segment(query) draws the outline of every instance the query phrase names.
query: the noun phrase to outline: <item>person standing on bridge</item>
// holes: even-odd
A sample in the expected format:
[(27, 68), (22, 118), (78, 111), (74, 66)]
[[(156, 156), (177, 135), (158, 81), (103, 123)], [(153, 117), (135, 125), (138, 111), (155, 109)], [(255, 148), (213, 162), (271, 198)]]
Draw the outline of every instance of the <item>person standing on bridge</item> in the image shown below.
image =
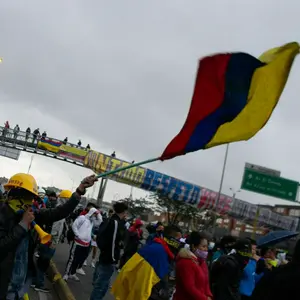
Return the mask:
[(26, 138), (25, 136), (26, 142), (29, 138), (31, 133), (31, 130), (29, 126), (26, 130)]
[(13, 175), (4, 187), (7, 192), (7, 201), (0, 209), (0, 300), (8, 300), (23, 299), (24, 294), (26, 293), (31, 283), (31, 278), (35, 271), (33, 259), (34, 250), (37, 242), (36, 233), (31, 226), (33, 221), (42, 226), (49, 223), (55, 222), (68, 216), (75, 208), (81, 199), (81, 196), (86, 193), (86, 189), (94, 185), (97, 180), (95, 175), (90, 176), (82, 180), (82, 181), (69, 201), (63, 205), (54, 209), (43, 209), (36, 212), (32, 211), (32, 200), (38, 196), (37, 182), (32, 175), (20, 173)]
[(14, 135), (14, 139), (16, 140), (20, 131), (20, 129), (18, 125), (19, 124), (17, 124), (14, 129), (13, 131)]
[(39, 128), (38, 128), (34, 130), (33, 135), (32, 143), (36, 143), (35, 142), (40, 135), (40, 133)]
[(45, 130), (42, 134), (42, 136), (41, 136), (43, 140), (47, 137), (47, 134)]

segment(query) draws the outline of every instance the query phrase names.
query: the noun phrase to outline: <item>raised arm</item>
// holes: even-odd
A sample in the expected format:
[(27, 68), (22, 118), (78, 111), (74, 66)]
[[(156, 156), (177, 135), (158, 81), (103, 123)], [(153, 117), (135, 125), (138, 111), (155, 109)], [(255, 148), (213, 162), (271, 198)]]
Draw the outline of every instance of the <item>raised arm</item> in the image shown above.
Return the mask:
[(42, 209), (38, 212), (36, 213), (35, 218), (37, 223), (40, 224), (46, 224), (55, 222), (65, 218), (75, 209), (79, 202), (82, 196), (86, 193), (86, 189), (94, 185), (98, 178), (94, 175), (84, 178), (76, 190), (76, 192), (72, 194), (71, 198), (64, 204), (53, 209)]

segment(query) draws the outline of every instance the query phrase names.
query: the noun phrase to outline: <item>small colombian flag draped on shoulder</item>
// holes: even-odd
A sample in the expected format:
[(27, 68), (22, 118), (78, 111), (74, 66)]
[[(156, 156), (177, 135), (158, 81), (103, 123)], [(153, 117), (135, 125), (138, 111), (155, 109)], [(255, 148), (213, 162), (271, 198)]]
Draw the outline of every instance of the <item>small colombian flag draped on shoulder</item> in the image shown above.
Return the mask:
[(159, 242), (154, 242), (141, 248), (123, 267), (117, 277), (112, 287), (111, 291), (116, 300), (146, 300), (150, 297), (153, 286), (159, 282), (164, 277), (168, 274), (169, 268), (169, 260), (174, 258), (168, 247), (164, 241)]
[(169, 144), (159, 159), (163, 160), (168, 159), (191, 152), (233, 142), (250, 139), (264, 126), (270, 117), (282, 93), (295, 57), (299, 52), (299, 43), (293, 42), (280, 47), (272, 49), (266, 52), (258, 59), (246, 53), (235, 53), (219, 54), (202, 58), (200, 62), (196, 79), (193, 97), (187, 119), (181, 131)]

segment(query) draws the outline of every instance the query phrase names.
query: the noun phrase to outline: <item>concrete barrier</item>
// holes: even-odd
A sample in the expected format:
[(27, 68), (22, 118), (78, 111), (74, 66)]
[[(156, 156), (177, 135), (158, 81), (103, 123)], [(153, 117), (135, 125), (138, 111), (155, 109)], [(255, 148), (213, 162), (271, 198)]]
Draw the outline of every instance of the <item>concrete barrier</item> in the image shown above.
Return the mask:
[(53, 260), (51, 260), (48, 272), (49, 273), (49, 277), (53, 284), (53, 287), (58, 296), (60, 300), (76, 300), (69, 287), (65, 281), (62, 277), (57, 268)]

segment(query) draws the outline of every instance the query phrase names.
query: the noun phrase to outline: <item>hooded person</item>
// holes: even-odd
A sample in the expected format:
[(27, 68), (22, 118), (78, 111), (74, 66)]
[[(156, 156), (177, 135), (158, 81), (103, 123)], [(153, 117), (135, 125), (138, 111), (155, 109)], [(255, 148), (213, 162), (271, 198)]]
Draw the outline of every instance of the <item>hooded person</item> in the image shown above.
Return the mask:
[(298, 240), (294, 249), (292, 260), (290, 263), (284, 265), (274, 269), (272, 272), (265, 274), (257, 284), (252, 295), (251, 300), (270, 300), (295, 299), (299, 299), (299, 289), (300, 267), (300, 240)]
[(236, 237), (234, 237), (229, 235), (227, 236), (222, 237), (219, 243), (219, 248), (213, 253), (212, 258), (212, 263), (218, 260), (218, 258), (222, 256), (223, 255), (229, 254), (232, 250), (236, 242)]
[(228, 255), (223, 255), (217, 259), (217, 261), (212, 264), (211, 275), (210, 277), (213, 296), (213, 300), (240, 300), (241, 297), (239, 289), (244, 270), (248, 263), (251, 256), (252, 258), (252, 248), (251, 243), (249, 239), (238, 239), (236, 243), (233, 247), (235, 251)]
[[(66, 222), (64, 217), (64, 219), (62, 219), (57, 222), (53, 223), (52, 228), (51, 234), (52, 236), (52, 240), (53, 244), (57, 245), (60, 241), (63, 233), (67, 228)], [(58, 207), (65, 204), (69, 200), (72, 195), (72, 192), (68, 190), (63, 190), (59, 193), (56, 206)]]
[(150, 244), (154, 239), (155, 238), (162, 238), (163, 236), (164, 231), (164, 227), (162, 223), (160, 222), (158, 222), (154, 225), (149, 224), (146, 228), (147, 229), (149, 233), (148, 237), (146, 241), (147, 244)]
[(0, 208), (0, 300), (9, 300), (22, 299), (28, 288), (31, 283), (32, 276), (35, 272), (33, 257), (34, 252), (37, 242), (37, 235), (32, 226), (33, 221), (42, 227), (45, 224), (55, 222), (66, 217), (78, 204), (81, 198), (85, 193), (87, 188), (93, 185), (97, 178), (93, 176), (85, 178), (67, 203), (58, 208), (52, 209), (42, 209), (33, 213), (32, 206), (32, 202), (38, 195), (37, 183), (32, 175), (21, 173), (13, 175), (4, 187), (7, 192), (7, 201)]
[(120, 264), (119, 268), (121, 269), (125, 264), (137, 251), (142, 239), (143, 239), (143, 232), (141, 228), (143, 226), (143, 222), (139, 219), (136, 219), (133, 223), (133, 225), (128, 229), (126, 237), (124, 251)]
[[(172, 226), (165, 227), (165, 238), (155, 238), (151, 244), (147, 244), (131, 257), (123, 267), (117, 277), (112, 287), (111, 291), (116, 299), (137, 300), (157, 299), (157, 294), (165, 294), (169, 291), (166, 286), (168, 281), (164, 281), (168, 275), (169, 271), (170, 262), (174, 260), (176, 253), (178, 253), (181, 243), (176, 240), (177, 228)], [(160, 284), (163, 282), (162, 287)]]
[(46, 206), (44, 202), (44, 200), (46, 193), (44, 189), (42, 188), (38, 188), (38, 197), (36, 197), (33, 203), (33, 210), (38, 210), (42, 208), (45, 208)]
[(69, 258), (67, 263), (65, 272), (64, 276), (64, 280), (72, 279), (76, 281), (80, 281), (76, 274), (76, 272), (80, 265), (82, 265), (84, 261), (88, 255), (91, 241), (92, 237), (93, 221), (93, 217), (97, 217), (95, 216), (100, 213), (96, 208), (92, 207), (87, 214), (79, 216), (74, 222), (72, 226), (73, 231), (75, 236), (73, 243), (70, 250)]
[(96, 215), (98, 216), (94, 216), (92, 221), (93, 223), (92, 235), (91, 248), (92, 256), (91, 267), (95, 268), (96, 266), (96, 260), (97, 252), (98, 248), (96, 240), (98, 231), (103, 221), (103, 218), (100, 210), (99, 213)]
[(240, 284), (240, 288), (239, 288), (242, 299), (243, 300), (249, 300), (255, 287), (255, 275), (257, 262), (259, 258), (256, 253), (257, 245), (255, 240), (249, 238), (250, 243), (251, 241), (252, 251), (252, 257), (250, 257), (249, 261), (243, 272), (243, 276), (242, 276)]
[[(87, 265), (87, 259), (91, 250), (92, 250), (93, 254), (91, 265), (94, 269), (96, 265), (96, 262), (97, 246), (96, 239), (97, 231), (99, 227), (103, 221), (102, 214), (101, 216), (100, 210), (97, 215), (92, 218), (93, 219), (93, 223), (92, 238), (90, 250), (87, 255), (86, 258), (83, 263), (78, 266), (77, 273), (81, 275), (86, 275), (86, 274), (82, 267)], [(89, 202), (86, 207), (79, 215), (86, 215), (92, 207), (98, 209), (97, 205), (91, 202)]]

